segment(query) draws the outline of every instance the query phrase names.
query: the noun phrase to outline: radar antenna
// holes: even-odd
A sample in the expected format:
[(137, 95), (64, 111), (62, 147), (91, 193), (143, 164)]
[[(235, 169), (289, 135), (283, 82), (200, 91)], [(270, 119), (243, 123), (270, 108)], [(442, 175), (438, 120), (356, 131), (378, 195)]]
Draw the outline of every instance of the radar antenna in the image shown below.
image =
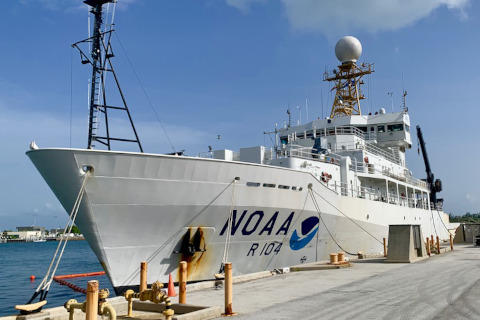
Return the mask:
[[(88, 149), (95, 148), (94, 141), (106, 146), (108, 150), (111, 150), (111, 141), (132, 142), (137, 144), (141, 152), (143, 152), (135, 127), (111, 60), (114, 56), (111, 44), (111, 36), (114, 31), (112, 24), (106, 26), (109, 28), (104, 32), (101, 31), (103, 20), (102, 5), (109, 3), (114, 3), (116, 0), (85, 0), (84, 3), (91, 7), (90, 13), (94, 16), (93, 32), (92, 36), (84, 40), (72, 44), (72, 46), (78, 49), (80, 53), (82, 64), (90, 64), (92, 67), (91, 83), (89, 101), (89, 118)], [(117, 110), (126, 112), (132, 128), (135, 138), (128, 139), (111, 136), (108, 122), (109, 110)], [(106, 95), (105, 79), (107, 72), (111, 72), (123, 104), (123, 106), (114, 106), (107, 104)], [(89, 43), (91, 46), (90, 58), (82, 49), (79, 45)], [(100, 115), (103, 115), (105, 127), (101, 135), (98, 131), (99, 129)]]
[(361, 115), (360, 100), (364, 99), (360, 87), (364, 82), (360, 79), (364, 76), (373, 72), (373, 64), (367, 63), (362, 63), (359, 67), (356, 63), (362, 52), (362, 47), (360, 42), (355, 37), (347, 36), (338, 41), (335, 48), (335, 52), (338, 60), (343, 63), (331, 72), (324, 72), (324, 81), (335, 82), (331, 91), (336, 90), (335, 96), (330, 117), (332, 118), (342, 116)]

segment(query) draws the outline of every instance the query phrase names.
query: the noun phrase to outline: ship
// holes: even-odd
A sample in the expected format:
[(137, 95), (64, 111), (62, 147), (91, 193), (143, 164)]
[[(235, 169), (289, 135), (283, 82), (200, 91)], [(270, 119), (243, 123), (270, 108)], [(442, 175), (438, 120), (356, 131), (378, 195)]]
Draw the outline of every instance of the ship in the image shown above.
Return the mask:
[[(91, 66), (88, 145), (86, 149), (68, 148), (39, 148), (34, 142), (26, 153), (68, 214), (75, 211), (74, 220), (100, 262), (117, 294), (139, 285), (139, 266), (142, 261), (148, 261), (148, 284), (155, 281), (168, 282), (170, 274), (177, 283), (180, 262), (187, 261), (188, 282), (210, 280), (223, 271), (226, 262), (232, 262), (235, 275), (271, 270), (328, 259), (329, 253), (342, 251), (348, 254), (383, 254), (383, 238), (388, 237), (389, 225), (419, 225), (424, 235), (438, 235), (442, 240), (449, 237), (449, 220), (442, 208), (443, 200), (436, 197), (442, 188), (441, 180), (435, 180), (430, 168), (420, 127), (416, 127), (427, 168), (427, 179), (416, 179), (407, 166), (405, 154), (412, 147), (411, 124), (404, 93), (402, 111), (389, 113), (382, 108), (368, 114), (362, 113), (360, 103), (364, 96), (361, 90), (364, 76), (374, 72), (374, 64), (357, 62), (363, 50), (359, 40), (351, 36), (340, 39), (334, 48), (341, 65), (324, 74), (324, 80), (332, 84), (335, 95), (330, 116), (314, 120), (304, 124), (292, 125), (291, 121), (273, 131), (275, 144), (271, 147), (261, 146), (246, 147), (235, 151), (229, 149), (213, 150), (198, 156), (188, 156), (181, 152), (166, 154), (144, 153), (112, 63), (113, 55), (110, 40), (113, 30), (112, 24), (102, 30), (104, 9), (113, 0), (86, 0), (94, 18), (92, 37), (72, 45), (79, 49), (83, 64)], [(119, 138), (109, 133), (108, 116), (112, 110), (124, 112), (131, 123), (134, 138)], [(105, 77), (112, 74), (122, 98), (123, 106), (112, 106), (105, 102)], [(116, 141), (138, 144), (139, 152), (112, 150), (111, 143)], [(102, 123), (106, 129), (104, 134), (98, 129)], [(81, 45), (89, 45), (89, 53)]]

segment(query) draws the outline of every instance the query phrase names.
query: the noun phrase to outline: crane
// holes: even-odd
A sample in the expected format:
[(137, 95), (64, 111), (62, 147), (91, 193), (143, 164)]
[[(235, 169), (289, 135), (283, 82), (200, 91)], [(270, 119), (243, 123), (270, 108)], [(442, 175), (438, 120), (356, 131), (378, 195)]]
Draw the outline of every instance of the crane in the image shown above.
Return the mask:
[(417, 135), (422, 152), (423, 158), (424, 160), (427, 177), (426, 181), (428, 185), (430, 192), (430, 202), (436, 207), (438, 201), (443, 203), (443, 199), (437, 199), (437, 195), (436, 197), (437, 192), (442, 192), (442, 183), (440, 179), (435, 180), (434, 175), (431, 169), (429, 161), (425, 143), (421, 129), (419, 125), (416, 126), (417, 131)]

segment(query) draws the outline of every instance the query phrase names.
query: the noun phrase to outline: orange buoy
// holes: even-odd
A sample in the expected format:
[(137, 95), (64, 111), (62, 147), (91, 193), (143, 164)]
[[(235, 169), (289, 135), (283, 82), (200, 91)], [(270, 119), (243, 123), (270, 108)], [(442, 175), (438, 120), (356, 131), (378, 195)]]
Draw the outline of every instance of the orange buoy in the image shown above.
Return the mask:
[(35, 280), (35, 276), (33, 275), (31, 275), (30, 278), (31, 281)]

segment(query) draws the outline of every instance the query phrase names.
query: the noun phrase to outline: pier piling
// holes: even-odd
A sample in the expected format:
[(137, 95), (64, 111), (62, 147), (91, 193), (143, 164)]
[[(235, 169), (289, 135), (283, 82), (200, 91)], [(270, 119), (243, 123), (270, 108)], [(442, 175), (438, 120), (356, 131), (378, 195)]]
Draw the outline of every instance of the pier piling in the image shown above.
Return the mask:
[(143, 261), (141, 262), (140, 271), (140, 286), (139, 291), (140, 293), (146, 290), (147, 288), (147, 265), (148, 267), (147, 261)]
[(97, 320), (98, 309), (99, 287), (99, 282), (96, 280), (90, 280), (92, 281), (88, 281), (87, 286), (86, 309), (86, 320)]
[(184, 304), (186, 304), (186, 292), (187, 272), (187, 263), (186, 261), (182, 261), (181, 263), (180, 261), (180, 271), (179, 290), (179, 303)]

